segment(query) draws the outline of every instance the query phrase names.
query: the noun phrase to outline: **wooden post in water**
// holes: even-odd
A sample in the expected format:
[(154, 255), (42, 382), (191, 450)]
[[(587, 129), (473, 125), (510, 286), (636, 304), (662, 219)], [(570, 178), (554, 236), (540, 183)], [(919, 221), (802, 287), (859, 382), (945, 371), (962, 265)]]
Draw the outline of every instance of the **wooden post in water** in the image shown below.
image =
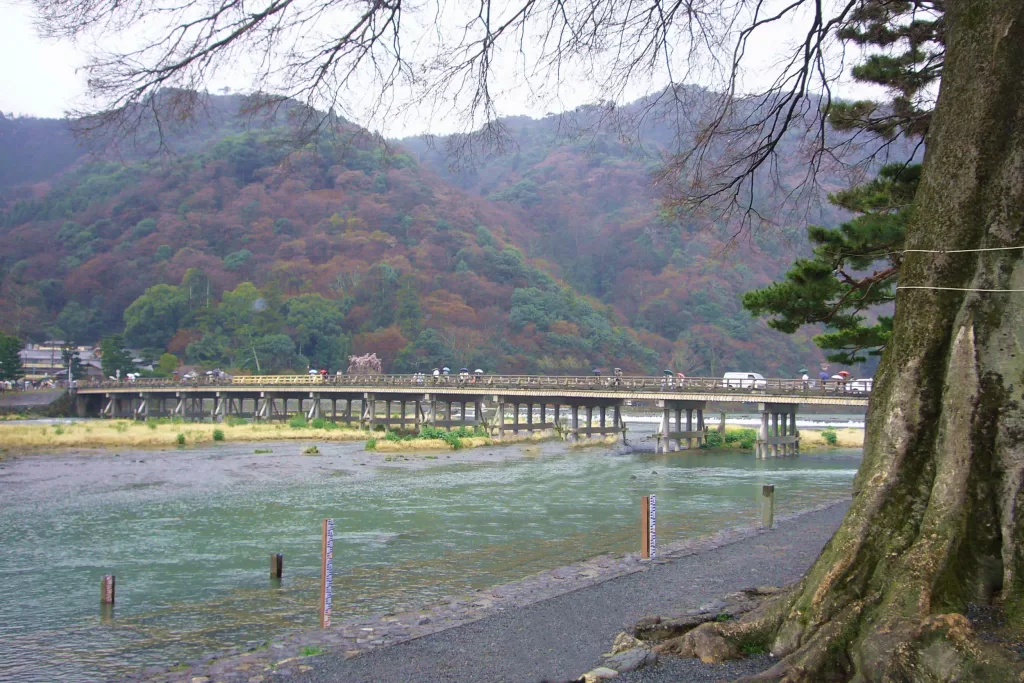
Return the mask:
[(333, 566), (332, 562), (333, 550), (333, 520), (325, 519), (322, 523), (322, 551), (321, 584), (319, 607), (320, 628), (328, 628), (331, 624), (332, 582), (332, 576)]
[(761, 526), (764, 528), (769, 529), (773, 527), (774, 515), (775, 493), (775, 489), (774, 485), (763, 485), (762, 492)]
[(656, 555), (656, 495), (651, 495), (642, 497), (642, 548), (641, 559), (653, 559)]
[(114, 575), (103, 575), (101, 582), (101, 604), (112, 605), (115, 603), (115, 595), (116, 579)]
[(281, 579), (283, 575), (283, 553), (274, 553), (270, 555), (270, 575), (272, 579)]

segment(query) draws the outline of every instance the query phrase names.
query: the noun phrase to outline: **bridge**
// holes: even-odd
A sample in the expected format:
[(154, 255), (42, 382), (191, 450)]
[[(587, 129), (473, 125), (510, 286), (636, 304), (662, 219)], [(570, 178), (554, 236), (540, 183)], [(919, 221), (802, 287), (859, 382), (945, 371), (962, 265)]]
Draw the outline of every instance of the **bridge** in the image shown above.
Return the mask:
[(437, 378), (421, 374), (381, 375), (324, 375), (242, 376), (193, 380), (145, 379), (77, 383), (75, 394), (76, 412), (81, 417), (147, 419), (151, 417), (179, 417), (184, 419), (220, 421), (231, 416), (267, 421), (288, 419), (291, 414), (302, 414), (309, 420), (320, 418), (370, 429), (418, 429), (427, 424), (441, 428), (482, 427), (495, 436), (564, 429), (573, 440), (624, 432), (622, 406), (648, 401), (662, 410), (662, 418), (656, 435), (658, 452), (695, 447), (706, 439), (704, 416), (708, 402), (731, 404), (756, 403), (762, 418), (755, 451), (758, 458), (799, 453), (799, 436), (796, 429), (796, 415), (799, 405), (867, 407), (871, 383), (836, 380), (750, 379), (600, 376), (445, 375)]

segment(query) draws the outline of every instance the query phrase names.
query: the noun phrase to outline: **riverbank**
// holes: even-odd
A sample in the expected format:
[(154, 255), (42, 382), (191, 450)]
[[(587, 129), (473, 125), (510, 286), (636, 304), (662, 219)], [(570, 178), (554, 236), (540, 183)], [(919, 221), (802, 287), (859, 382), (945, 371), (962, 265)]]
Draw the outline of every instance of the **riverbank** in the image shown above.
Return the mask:
[(229, 442), (260, 442), (294, 440), (321, 442), (358, 441), (366, 438), (366, 432), (358, 429), (332, 426), (331, 428), (293, 427), (286, 424), (220, 424), (159, 421), (112, 420), (108, 421), (64, 422), (48, 424), (0, 424), (0, 443), (6, 450), (37, 450), (55, 448), (89, 448), (112, 447), (138, 448), (147, 447), (188, 446), (218, 441)]
[[(571, 680), (600, 665), (616, 633), (627, 629), (643, 616), (695, 609), (719, 599), (721, 595), (754, 585), (783, 585), (799, 578), (837, 528), (849, 504), (843, 500), (780, 520), (771, 532), (745, 526), (664, 547), (655, 563), (641, 561), (636, 555), (604, 556), (535, 575), (518, 582), (439, 601), (416, 611), (377, 615), (295, 635), (251, 652), (141, 674), (135, 679), (163, 682), (202, 680), (320, 683), (330, 681), (400, 681), (441, 682), (479, 680)], [(621, 680), (668, 681), (713, 681), (758, 672), (772, 665), (764, 655), (721, 665), (705, 665), (697, 660), (667, 659), (655, 667), (624, 676)]]

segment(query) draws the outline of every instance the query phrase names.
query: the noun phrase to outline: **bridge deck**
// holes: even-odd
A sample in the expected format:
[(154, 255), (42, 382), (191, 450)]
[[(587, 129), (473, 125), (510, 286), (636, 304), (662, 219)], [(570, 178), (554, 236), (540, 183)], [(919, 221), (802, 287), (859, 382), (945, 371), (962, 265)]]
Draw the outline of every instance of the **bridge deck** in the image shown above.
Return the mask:
[(379, 398), (430, 395), (441, 397), (485, 397), (500, 396), (510, 402), (522, 397), (523, 402), (583, 401), (587, 399), (654, 401), (710, 401), (728, 403), (802, 404), (808, 405), (867, 406), (871, 387), (866, 381), (815, 380), (806, 382), (788, 379), (724, 380), (719, 378), (598, 377), (521, 376), (489, 375), (461, 380), (456, 376), (438, 378), (406, 375), (336, 376), (237, 376), (233, 379), (195, 382), (146, 379), (78, 384), (77, 391), (80, 395), (137, 394), (169, 395), (192, 394), (250, 396), (268, 392), (278, 396), (305, 397), (315, 394), (325, 398), (370, 394)]

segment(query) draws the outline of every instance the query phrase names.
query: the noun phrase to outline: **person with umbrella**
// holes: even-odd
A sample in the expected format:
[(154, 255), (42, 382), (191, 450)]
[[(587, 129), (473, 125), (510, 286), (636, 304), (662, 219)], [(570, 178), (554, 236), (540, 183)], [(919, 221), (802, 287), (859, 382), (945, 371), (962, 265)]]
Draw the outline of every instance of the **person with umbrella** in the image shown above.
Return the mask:
[(673, 388), (675, 374), (672, 370), (666, 369), (663, 372), (663, 376), (661, 384), (662, 389), (669, 389)]

